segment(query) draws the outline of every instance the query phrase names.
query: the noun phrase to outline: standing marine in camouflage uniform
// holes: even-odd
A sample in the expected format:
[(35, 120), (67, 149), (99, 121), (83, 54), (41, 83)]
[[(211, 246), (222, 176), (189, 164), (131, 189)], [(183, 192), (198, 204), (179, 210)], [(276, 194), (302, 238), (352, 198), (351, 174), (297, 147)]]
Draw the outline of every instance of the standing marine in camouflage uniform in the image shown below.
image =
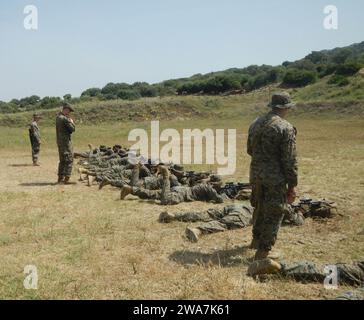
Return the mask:
[(277, 235), (282, 221), (285, 214), (288, 210), (288, 204), (294, 203), (295, 195), (295, 188), (298, 182), (296, 150), (296, 133), (294, 127), (288, 122), (284, 118), (293, 105), (288, 93), (277, 93), (272, 96), (272, 100), (269, 106), (273, 109), (269, 113), (255, 120), (253, 124), (250, 126), (247, 147), (247, 152), (252, 157), (250, 171), (250, 182), (252, 186), (252, 191), (251, 204), (255, 208), (253, 220), (253, 235), (252, 248), (258, 249), (255, 258), (257, 260), (266, 258), (274, 245), (276, 241)]
[(73, 148), (71, 138), (72, 133), (75, 131), (75, 125), (73, 120), (70, 116), (70, 113), (74, 111), (68, 103), (64, 103), (61, 112), (57, 115), (56, 122), (56, 130), (57, 142), (59, 154), (58, 179), (58, 183), (63, 183), (68, 184), (72, 173), (73, 161)]
[(38, 122), (41, 118), (41, 116), (37, 114), (33, 114), (33, 120), (29, 127), (29, 135), (31, 144), (32, 152), (32, 157), (33, 165), (35, 166), (39, 166), (38, 159), (39, 161), (39, 156), (41, 141), (40, 131), (38, 126)]

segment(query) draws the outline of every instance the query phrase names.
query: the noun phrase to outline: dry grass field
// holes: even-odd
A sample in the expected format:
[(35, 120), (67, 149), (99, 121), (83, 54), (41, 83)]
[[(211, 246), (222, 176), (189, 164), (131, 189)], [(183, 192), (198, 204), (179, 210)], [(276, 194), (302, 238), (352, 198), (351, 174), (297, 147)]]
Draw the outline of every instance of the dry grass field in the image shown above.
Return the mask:
[[(322, 284), (303, 284), (273, 276), (262, 282), (257, 282), (246, 276), (247, 266), (255, 253), (247, 248), (251, 238), (251, 228), (227, 232), (204, 237), (196, 244), (189, 243), (184, 237), (185, 223), (159, 224), (158, 219), (160, 212), (166, 209), (172, 212), (194, 209), (206, 209), (214, 205), (202, 203), (189, 203), (167, 208), (131, 197), (124, 201), (118, 200), (119, 194), (117, 189), (106, 187), (101, 191), (95, 186), (89, 188), (81, 182), (70, 186), (60, 186), (53, 184), (56, 180), (57, 156), (54, 139), (54, 127), (42, 128), (44, 140), (40, 159), (42, 167), (32, 167), (26, 129), (1, 127), (0, 132), (0, 258), (0, 299), (331, 299), (347, 288), (342, 287), (338, 291), (326, 290)], [(298, 129), (298, 142), (300, 166), (300, 179), (299, 194), (337, 201), (340, 215), (329, 221), (307, 220), (303, 227), (282, 227), (276, 247), (281, 251), (286, 261), (312, 261), (320, 265), (341, 262), (350, 262), (364, 258), (364, 120), (352, 118), (337, 119), (324, 117), (313, 120), (296, 117), (290, 120)], [(248, 181), (249, 158), (245, 153), (247, 128), (252, 118), (245, 119), (162, 122), (163, 127), (238, 128), (238, 168), (235, 176), (225, 180)], [(75, 151), (87, 150), (87, 143), (100, 144), (126, 143), (129, 128), (148, 124), (130, 124), (124, 125), (79, 126), (74, 137)], [(36, 265), (39, 275), (38, 290), (25, 290), (23, 286), (25, 265)], [(75, 172), (73, 180), (79, 179)]]

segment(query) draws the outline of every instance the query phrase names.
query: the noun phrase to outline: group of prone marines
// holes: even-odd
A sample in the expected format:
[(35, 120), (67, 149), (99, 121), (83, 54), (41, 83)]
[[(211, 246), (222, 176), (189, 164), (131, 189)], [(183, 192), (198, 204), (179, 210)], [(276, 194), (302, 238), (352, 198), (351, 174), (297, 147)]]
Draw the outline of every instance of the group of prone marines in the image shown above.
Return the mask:
[[(246, 183), (229, 183), (223, 184), (221, 177), (210, 172), (201, 172), (185, 171), (182, 166), (162, 163), (155, 164), (150, 160), (144, 165), (129, 156), (129, 150), (119, 145), (111, 147), (101, 146), (94, 148), (89, 144), (89, 151), (74, 154), (75, 158), (80, 158), (79, 167), (80, 180), (86, 180), (89, 186), (96, 182), (101, 190), (106, 184), (120, 189), (120, 197), (123, 201), (127, 195), (134, 195), (141, 199), (158, 201), (163, 205), (174, 205), (184, 202), (201, 201), (222, 204), (226, 200), (249, 200), (251, 196), (251, 186)], [(158, 219), (162, 223), (170, 223), (175, 221), (197, 223), (194, 227), (186, 227), (186, 238), (192, 242), (198, 242), (201, 236), (224, 231), (245, 228), (254, 224), (254, 207), (245, 203), (227, 205), (221, 208), (212, 208), (205, 211), (196, 211), (171, 213), (163, 210)], [(264, 274), (277, 274), (281, 276), (293, 278), (299, 281), (319, 282), (326, 276), (317, 266), (310, 262), (301, 262), (290, 265), (276, 262), (270, 258), (252, 263), (247, 273), (254, 277)], [(303, 225), (306, 218), (330, 218), (337, 213), (336, 204), (327, 200), (315, 201), (305, 198), (290, 206), (283, 220), (283, 225), (299, 226)], [(356, 284), (364, 279), (364, 261), (353, 265), (343, 264), (337, 264), (340, 272), (345, 275), (343, 284)], [(347, 299), (362, 298), (362, 289), (353, 293), (346, 293), (338, 298)]]
[[(141, 199), (158, 201), (163, 205), (174, 205), (184, 202), (201, 201), (221, 204), (226, 200), (249, 200), (251, 196), (251, 186), (246, 183), (223, 183), (221, 176), (207, 172), (201, 172), (185, 171), (181, 165), (161, 164), (155, 164), (150, 160), (145, 164), (135, 161), (135, 158), (130, 158), (128, 149), (118, 145), (111, 147), (101, 146), (95, 149), (89, 144), (89, 152), (75, 153), (75, 158), (80, 158), (79, 165), (80, 180), (86, 180), (89, 186), (96, 182), (101, 190), (106, 184), (120, 189), (120, 198), (122, 199), (131, 194)], [(173, 214), (165, 211), (160, 214), (159, 221), (163, 223), (168, 223), (173, 221), (190, 222), (198, 222), (198, 226), (186, 228), (186, 237), (193, 242), (197, 242), (202, 235), (247, 227), (254, 224), (254, 208), (250, 205), (243, 203), (228, 205), (222, 208), (213, 208), (200, 212), (182, 212)], [(298, 204), (290, 206), (284, 218), (283, 224), (300, 226), (304, 223), (304, 219), (308, 217), (330, 217), (336, 211), (336, 205), (328, 201), (313, 201), (309, 199), (302, 199)]]

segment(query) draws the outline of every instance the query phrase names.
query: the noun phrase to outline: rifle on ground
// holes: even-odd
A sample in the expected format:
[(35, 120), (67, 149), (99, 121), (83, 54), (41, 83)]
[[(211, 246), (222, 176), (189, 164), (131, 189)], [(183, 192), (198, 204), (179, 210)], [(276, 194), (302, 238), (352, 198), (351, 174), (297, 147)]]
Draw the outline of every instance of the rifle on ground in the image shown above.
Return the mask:
[(251, 189), (251, 184), (247, 183), (241, 183), (227, 182), (221, 189), (221, 193), (225, 193), (230, 199), (235, 199), (239, 193), (240, 191), (244, 190)]
[(185, 177), (188, 178), (190, 186), (193, 186), (194, 184), (199, 182), (210, 177), (211, 173), (212, 172), (200, 172), (192, 171), (188, 171), (185, 173)]
[(312, 199), (308, 198), (302, 198), (298, 203), (294, 204), (291, 205), (293, 209), (301, 211), (305, 218), (309, 217), (313, 217), (329, 218), (333, 216), (333, 215), (337, 213), (337, 206), (335, 202), (330, 201), (323, 199), (325, 200), (320, 200), (316, 201)]

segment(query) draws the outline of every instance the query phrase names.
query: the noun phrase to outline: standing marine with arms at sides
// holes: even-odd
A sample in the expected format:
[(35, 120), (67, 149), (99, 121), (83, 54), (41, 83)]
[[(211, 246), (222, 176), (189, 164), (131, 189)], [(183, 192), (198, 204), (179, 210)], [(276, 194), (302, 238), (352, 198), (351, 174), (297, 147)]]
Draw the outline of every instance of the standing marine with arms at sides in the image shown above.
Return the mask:
[(58, 183), (63, 183), (68, 184), (72, 173), (73, 161), (73, 148), (71, 138), (72, 133), (75, 131), (75, 127), (74, 120), (70, 117), (70, 113), (74, 111), (68, 103), (64, 103), (62, 106), (62, 111), (57, 115), (56, 122), (56, 130), (57, 142), (59, 153), (58, 179)]
[(39, 162), (38, 164), (40, 150), (41, 140), (40, 131), (38, 125), (38, 123), (41, 118), (41, 116), (37, 114), (33, 114), (33, 120), (29, 127), (29, 135), (31, 144), (32, 152), (32, 157), (33, 165), (35, 166), (39, 166)]
[(252, 191), (251, 204), (255, 208), (253, 218), (253, 240), (250, 248), (257, 249), (255, 260), (259, 260), (267, 258), (275, 243), (282, 220), (285, 214), (289, 209), (289, 204), (293, 203), (296, 197), (296, 192), (295, 188), (298, 183), (298, 170), (296, 150), (296, 130), (289, 122), (284, 119), (290, 109), (294, 106), (288, 93), (283, 92), (274, 94), (269, 105), (272, 109), (269, 113), (255, 120), (249, 129), (249, 133), (247, 147), (247, 152), (251, 156), (250, 177), (250, 182), (252, 185)]

